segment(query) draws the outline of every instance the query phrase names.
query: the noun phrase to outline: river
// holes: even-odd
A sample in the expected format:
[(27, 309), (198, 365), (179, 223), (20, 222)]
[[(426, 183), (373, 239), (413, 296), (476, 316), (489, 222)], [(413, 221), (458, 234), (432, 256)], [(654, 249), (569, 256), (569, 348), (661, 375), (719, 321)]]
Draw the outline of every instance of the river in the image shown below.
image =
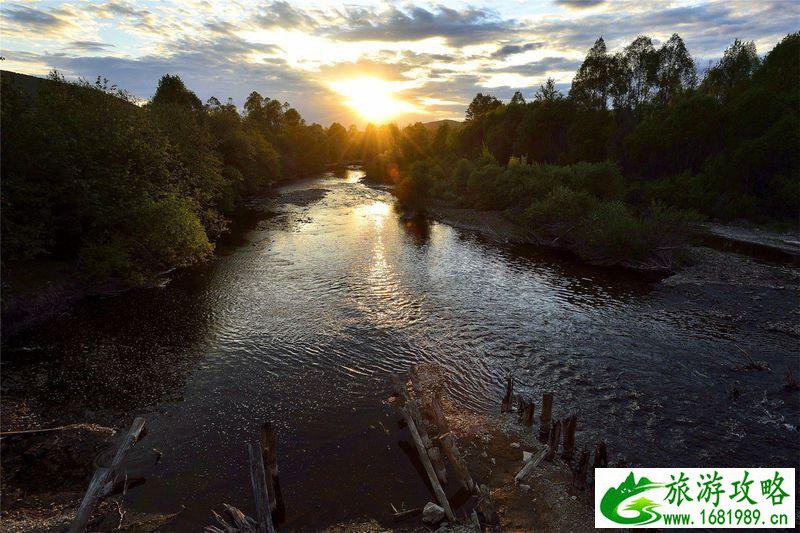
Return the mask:
[[(438, 361), (448, 370), (450, 395), (467, 409), (498, 410), (505, 375), (514, 373), (518, 390), (538, 400), (545, 391), (554, 391), (556, 416), (579, 413), (578, 446), (607, 439), (611, 456), (646, 466), (797, 466), (799, 394), (783, 390), (781, 378), (788, 364), (798, 371), (798, 338), (767, 324), (798, 320), (798, 297), (795, 288), (674, 285), (628, 272), (588, 267), (532, 247), (503, 245), (435, 221), (404, 222), (390, 193), (363, 184), (358, 169), (341, 175), (328, 174), (283, 187), (284, 197), (262, 201), (266, 214), (252, 216), (220, 250), (214, 262), (177, 272), (166, 286), (90, 300), (9, 343), (4, 350), (4, 376), (24, 376), (29, 397), (51, 413), (72, 413), (76, 419), (112, 414), (125, 426), (136, 414), (146, 417), (150, 431), (132, 460), (147, 482), (127, 492), (126, 503), (137, 512), (173, 512), (185, 508), (169, 529), (198, 530), (227, 502), (252, 512), (245, 444), (265, 421), (273, 422), (278, 440), (280, 481), (286, 510), (282, 529), (312, 529), (366, 516), (390, 525), (391, 505), (413, 507), (431, 499), (403, 442), (409, 438), (384, 400), (391, 390), (387, 376), (420, 361)], [(768, 362), (773, 372), (737, 372), (739, 347)], [(152, 448), (161, 451), (163, 460), (153, 465)]]

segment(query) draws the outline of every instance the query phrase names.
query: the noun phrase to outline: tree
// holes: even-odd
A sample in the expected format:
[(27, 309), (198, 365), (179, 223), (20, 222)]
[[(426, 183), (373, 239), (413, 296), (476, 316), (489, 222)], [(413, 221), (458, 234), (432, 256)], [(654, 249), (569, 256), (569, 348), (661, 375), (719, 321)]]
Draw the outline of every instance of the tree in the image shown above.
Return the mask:
[(471, 121), (501, 106), (502, 104), (497, 98), (491, 95), (485, 95), (481, 93), (478, 93), (469, 105), (466, 112), (466, 120)]
[(658, 51), (658, 65), (656, 75), (656, 81), (658, 89), (657, 97), (662, 104), (668, 103), (676, 96), (694, 88), (696, 81), (696, 72), (695, 65), (683, 41), (678, 34), (673, 34), (670, 38)]
[(552, 78), (548, 78), (545, 84), (541, 85), (539, 89), (534, 96), (536, 101), (553, 101), (562, 99), (563, 95), (558, 90), (555, 85), (555, 80)]
[(516, 91), (512, 97), (510, 101), (510, 105), (523, 105), (525, 104), (525, 100), (521, 92), (520, 91)]
[(736, 90), (746, 82), (750, 80), (760, 65), (760, 61), (758, 57), (756, 47), (753, 41), (745, 42), (736, 39), (725, 51), (720, 61), (709, 69), (701, 87), (705, 91), (721, 100), (725, 100), (731, 97)]
[(620, 53), (615, 54), (611, 67), (612, 89), (612, 95), (615, 109), (633, 110), (651, 98), (657, 83), (657, 77), (659, 56), (653, 45), (652, 40), (646, 36), (639, 36)]
[(608, 55), (604, 39), (600, 36), (589, 51), (575, 76), (568, 96), (575, 101), (589, 108), (600, 109), (606, 109), (611, 83), (611, 59)]
[(159, 80), (156, 92), (150, 101), (155, 105), (172, 104), (196, 111), (202, 109), (202, 103), (195, 93), (187, 89), (180, 77), (176, 75), (172, 75), (166, 74)]

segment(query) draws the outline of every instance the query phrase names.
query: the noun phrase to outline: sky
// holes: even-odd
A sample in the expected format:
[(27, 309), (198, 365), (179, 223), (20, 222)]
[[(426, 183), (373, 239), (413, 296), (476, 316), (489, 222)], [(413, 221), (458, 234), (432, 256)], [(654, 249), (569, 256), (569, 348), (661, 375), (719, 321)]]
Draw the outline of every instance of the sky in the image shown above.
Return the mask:
[(677, 32), (685, 41), (701, 73), (734, 39), (753, 40), (763, 55), (786, 35), (800, 29), (800, 0), (693, 1), (685, 0), (497, 0), (490, 2), (328, 2), (165, 0), (134, 2), (123, 0), (20, 1), (4, 0), (0, 6), (0, 53), (4, 58), (1, 69), (42, 76), (55, 68), (69, 78), (102, 76), (141, 99), (150, 98), (162, 74), (177, 74), (204, 101), (213, 95), (223, 102), (230, 97), (239, 107), (253, 89), (264, 96), (290, 102), (308, 122), (358, 124), (388, 118), (402, 124), (419, 120), (461, 119), (470, 100), (479, 91), (506, 99), (519, 89), (527, 99), (550, 76), (565, 93), (588, 48), (602, 35), (611, 51), (618, 50), (643, 33), (659, 44)]

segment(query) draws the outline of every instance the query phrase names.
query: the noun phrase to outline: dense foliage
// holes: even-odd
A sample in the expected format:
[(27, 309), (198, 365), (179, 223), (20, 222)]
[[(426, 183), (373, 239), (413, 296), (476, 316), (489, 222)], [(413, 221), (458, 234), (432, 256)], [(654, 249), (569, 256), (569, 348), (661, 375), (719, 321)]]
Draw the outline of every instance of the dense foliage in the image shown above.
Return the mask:
[(742, 218), (757, 221), (797, 221), (800, 205), (800, 169), (797, 164), (800, 147), (800, 34), (790, 34), (761, 60), (752, 43), (734, 42), (698, 83), (695, 65), (679, 35), (674, 35), (658, 49), (648, 37), (639, 37), (617, 54), (609, 54), (602, 38), (598, 39), (576, 74), (569, 95), (562, 95), (550, 79), (527, 104), (519, 92), (507, 105), (488, 95), (478, 94), (469, 107), (463, 127), (455, 129), (444, 126), (434, 134), (418, 123), (388, 137), (391, 146), (367, 165), (367, 176), (378, 181), (397, 182), (396, 194), (403, 204), (418, 206), (433, 198), (476, 209), (500, 209), (534, 228), (546, 240), (554, 240), (599, 263), (669, 262), (662, 252), (678, 248), (693, 217), (676, 207), (720, 219)]
[(96, 83), (69, 83), (54, 73), (49, 80), (42, 80), (35, 91), (21, 89), (11, 76), (3, 75), (2, 122), (2, 259), (5, 266), (49, 258), (75, 265), (81, 273), (95, 280), (119, 279), (136, 282), (173, 267), (197, 262), (212, 252), (214, 239), (226, 231), (229, 216), (241, 196), (264, 190), (280, 178), (320, 171), (327, 164), (362, 158), (363, 135), (334, 123), (328, 130), (316, 124), (307, 126), (297, 111), (287, 105), (252, 92), (241, 115), (230, 101), (224, 105), (212, 97), (205, 106), (176, 76), (163, 76), (151, 101), (140, 106), (127, 94), (99, 79)]

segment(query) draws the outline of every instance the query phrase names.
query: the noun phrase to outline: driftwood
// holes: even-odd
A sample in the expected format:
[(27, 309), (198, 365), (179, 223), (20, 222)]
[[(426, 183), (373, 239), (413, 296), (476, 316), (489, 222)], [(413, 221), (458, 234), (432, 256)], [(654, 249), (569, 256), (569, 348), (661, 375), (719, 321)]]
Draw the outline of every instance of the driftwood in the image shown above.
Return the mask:
[(275, 531), (272, 520), (270, 506), (271, 502), (269, 494), (264, 463), (262, 454), (249, 442), (247, 446), (250, 465), (250, 470), (251, 486), (253, 494), (256, 511), (256, 525), (254, 530), (263, 533), (273, 533)]
[(505, 395), (502, 401), (501, 408), (501, 413), (511, 412), (513, 396), (513, 376), (508, 376), (507, 378)]
[(223, 504), (226, 514), (231, 522), (230, 524), (219, 514), (212, 510), (213, 515), (217, 521), (218, 526), (205, 526), (204, 533), (248, 533), (257, 531), (255, 520), (247, 516), (237, 508), (227, 504)]
[(549, 437), (549, 442), (548, 446), (549, 450), (546, 459), (549, 461), (554, 459), (558, 449), (561, 433), (562, 425), (561, 421), (557, 421), (553, 423), (553, 425)]
[(523, 468), (519, 471), (515, 477), (515, 483), (519, 483), (524, 480), (527, 475), (535, 468), (539, 465), (549, 452), (549, 448), (544, 448), (537, 456), (533, 457), (526, 462)]
[(120, 472), (120, 468), (129, 450), (143, 436), (145, 428), (145, 420), (138, 416), (133, 422), (131, 428), (119, 446), (109, 468), (99, 467), (95, 471), (89, 486), (82, 500), (74, 520), (69, 529), (70, 533), (79, 533), (85, 531), (93, 510), (99, 499), (107, 495), (114, 487)]
[(544, 393), (542, 401), (542, 407), (540, 415), (540, 424), (539, 441), (543, 443), (548, 443), (551, 425), (553, 398), (553, 393)]
[(455, 521), (455, 517), (449, 503), (447, 497), (442, 488), (436, 471), (430, 459), (426, 446), (420, 433), (420, 429), (415, 421), (415, 415), (421, 426), (422, 422), (418, 407), (415, 400), (411, 399), (408, 393), (406, 386), (397, 375), (392, 375), (392, 381), (399, 396), (403, 403), (397, 408), (404, 417), (418, 451), (418, 454), (424, 467), (439, 503), (444, 510), (447, 517), (450, 521)]
[(572, 459), (574, 453), (575, 443), (575, 436), (577, 421), (577, 415), (572, 413), (563, 424), (564, 433), (563, 440), (563, 451), (561, 456), (563, 460), (569, 463)]

